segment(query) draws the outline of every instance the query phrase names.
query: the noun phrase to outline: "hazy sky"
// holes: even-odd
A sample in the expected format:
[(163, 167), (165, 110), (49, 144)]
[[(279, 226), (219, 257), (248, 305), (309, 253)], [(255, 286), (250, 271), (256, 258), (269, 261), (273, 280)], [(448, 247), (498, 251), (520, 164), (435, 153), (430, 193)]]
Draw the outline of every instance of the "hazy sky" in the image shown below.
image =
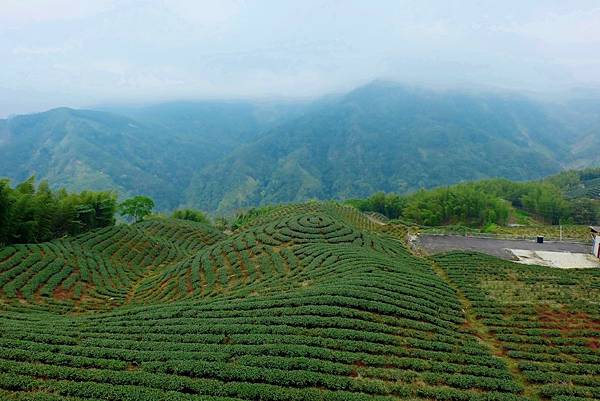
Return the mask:
[(403, 1), (399, 0), (329, 1), (295, 0), (259, 1), (219, 1), (0, 0), (0, 115), (40, 110), (63, 105), (84, 106), (107, 102), (152, 101), (180, 98), (298, 96), (309, 96), (348, 89), (376, 78), (392, 79), (408, 83), (441, 86), (481, 86), (534, 90), (561, 90), (574, 86), (600, 86), (600, 1), (503, 0), (499, 1)]

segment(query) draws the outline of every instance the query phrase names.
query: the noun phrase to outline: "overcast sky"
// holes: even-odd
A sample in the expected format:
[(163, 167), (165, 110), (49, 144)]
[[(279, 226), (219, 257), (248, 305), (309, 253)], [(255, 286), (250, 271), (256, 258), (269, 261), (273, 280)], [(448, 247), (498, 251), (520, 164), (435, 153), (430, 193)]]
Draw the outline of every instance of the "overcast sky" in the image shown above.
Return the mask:
[(403, 1), (399, 0), (327, 1), (297, 0), (259, 1), (218, 1), (0, 0), (0, 116), (41, 110), (64, 105), (81, 106), (115, 102), (147, 102), (183, 98), (304, 97), (345, 90), (377, 78), (429, 86), (479, 86), (522, 90), (557, 91), (572, 87), (598, 87), (600, 83), (600, 1), (503, 0), (499, 1)]

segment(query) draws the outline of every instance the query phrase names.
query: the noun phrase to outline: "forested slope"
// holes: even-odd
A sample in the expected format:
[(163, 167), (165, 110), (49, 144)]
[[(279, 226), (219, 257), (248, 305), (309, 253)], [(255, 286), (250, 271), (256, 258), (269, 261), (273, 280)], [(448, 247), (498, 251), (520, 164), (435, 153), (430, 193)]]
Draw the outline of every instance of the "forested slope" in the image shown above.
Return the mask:
[(153, 197), (160, 209), (173, 209), (183, 203), (182, 193), (189, 184), (191, 176), (209, 163), (225, 156), (235, 147), (254, 138), (263, 127), (274, 123), (284, 112), (262, 110), (250, 103), (196, 103), (183, 102), (143, 108), (113, 108), (111, 112), (60, 108), (41, 113), (13, 117), (7, 120), (0, 120), (0, 178), (6, 177), (20, 182), (33, 175), (46, 180), (54, 187), (65, 187), (71, 190), (116, 190), (123, 197), (140, 194)]
[(4, 131), (0, 133), (0, 174), (19, 182), (34, 174), (39, 179), (46, 179), (54, 186), (60, 186), (75, 190), (91, 189), (116, 190), (123, 195), (143, 193), (153, 197), (162, 205), (176, 207), (172, 202), (178, 189), (187, 185), (187, 176), (202, 166), (214, 155), (222, 154), (214, 144), (193, 142), (162, 135), (153, 128), (122, 116), (101, 112), (63, 108), (37, 114), (14, 117), (6, 123)]
[(152, 197), (161, 211), (184, 206), (198, 208), (209, 212), (230, 213), (241, 207), (315, 199), (342, 199), (367, 196), (377, 191), (401, 193), (487, 177), (502, 177), (519, 180), (541, 178), (567, 167), (593, 165), (599, 107), (596, 101), (574, 102), (550, 108), (546, 103), (516, 94), (460, 91), (438, 91), (410, 88), (390, 82), (377, 81), (349, 92), (312, 101), (220, 101), (176, 102), (135, 107), (107, 107), (101, 111), (62, 109), (0, 120), (0, 176), (21, 181), (34, 174), (41, 180), (46, 178), (53, 187), (63, 186), (70, 190), (93, 189), (97, 190), (116, 189), (123, 196), (144, 195)]
[(561, 158), (568, 150), (561, 138), (565, 132), (533, 102), (521, 97), (496, 95), (483, 96), (460, 93), (441, 93), (411, 89), (386, 82), (377, 82), (356, 90), (312, 112), (272, 130), (256, 141), (239, 149), (228, 158), (211, 164), (194, 177), (187, 193), (188, 201), (207, 210), (229, 210), (245, 206), (312, 199), (363, 197), (382, 190), (403, 193), (419, 189), (486, 177), (505, 177), (519, 180), (539, 178), (561, 169)]

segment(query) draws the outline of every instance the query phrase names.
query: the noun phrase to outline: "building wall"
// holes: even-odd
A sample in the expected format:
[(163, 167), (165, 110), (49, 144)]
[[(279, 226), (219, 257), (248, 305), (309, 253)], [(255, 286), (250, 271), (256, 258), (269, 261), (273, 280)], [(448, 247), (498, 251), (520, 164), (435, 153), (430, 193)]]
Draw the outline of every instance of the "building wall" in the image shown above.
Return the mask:
[(596, 257), (600, 258), (600, 235), (596, 235), (594, 238), (593, 245), (593, 253)]

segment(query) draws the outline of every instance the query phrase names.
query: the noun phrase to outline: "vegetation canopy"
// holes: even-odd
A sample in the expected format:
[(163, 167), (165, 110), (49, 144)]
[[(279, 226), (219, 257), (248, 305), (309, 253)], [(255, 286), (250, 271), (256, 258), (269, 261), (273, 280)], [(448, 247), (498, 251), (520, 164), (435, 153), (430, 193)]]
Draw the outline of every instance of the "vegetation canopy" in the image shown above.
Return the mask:
[(363, 211), (377, 212), (391, 219), (400, 219), (416, 224), (428, 226), (436, 226), (458, 224), (474, 227), (481, 227), (492, 224), (506, 225), (511, 215), (523, 212), (547, 224), (598, 224), (600, 220), (600, 201), (594, 198), (569, 196), (571, 184), (560, 187), (556, 185), (564, 179), (557, 176), (543, 181), (523, 182), (516, 182), (503, 179), (485, 180), (429, 190), (421, 190), (409, 195), (386, 194), (379, 192), (368, 198), (349, 200), (345, 202)]
[(112, 226), (115, 222), (114, 216), (117, 205), (116, 193), (110, 192), (101, 192), (85, 191), (78, 193), (69, 193), (63, 189), (52, 191), (47, 182), (43, 180), (36, 188), (34, 176), (12, 188), (8, 180), (0, 180), (0, 247), (4, 244), (43, 242), (66, 235), (76, 235), (97, 228)]
[(188, 220), (163, 218), (101, 228), (76, 236), (35, 244), (19, 244), (0, 248), (0, 398), (4, 400), (65, 401), (207, 400), (388, 401), (403, 399), (430, 401), (590, 401), (598, 398), (600, 311), (596, 302), (600, 295), (600, 270), (560, 270), (519, 265), (476, 254), (456, 253), (428, 258), (415, 256), (403, 243), (405, 232), (398, 224), (383, 224), (347, 205), (314, 202), (258, 209), (241, 217), (230, 236), (206, 224)]
[(118, 209), (120, 214), (131, 220), (135, 222), (139, 222), (151, 214), (154, 207), (154, 202), (151, 198), (144, 196), (139, 195), (132, 198), (126, 200), (119, 204)]
[[(22, 181), (33, 172), (54, 187), (59, 186), (72, 190), (113, 188), (126, 198), (141, 194), (153, 198), (159, 211), (171, 211), (182, 205), (216, 214), (234, 214), (236, 210), (272, 204), (332, 199), (365, 198), (378, 191), (402, 194), (488, 177), (502, 177), (513, 180), (538, 179), (557, 172), (564, 167), (578, 168), (600, 164), (599, 101), (573, 102), (549, 109), (545, 103), (516, 94), (434, 91), (403, 86), (393, 82), (376, 81), (346, 93), (311, 102), (267, 101), (204, 101), (172, 102), (143, 107), (113, 107), (110, 112), (62, 108), (0, 120), (0, 173), (16, 182)], [(575, 193), (592, 192), (600, 187), (588, 180), (587, 174), (561, 178)]]
[(193, 221), (207, 224), (211, 222), (209, 220), (204, 213), (198, 210), (190, 209), (180, 209), (173, 212), (171, 217), (177, 219)]

